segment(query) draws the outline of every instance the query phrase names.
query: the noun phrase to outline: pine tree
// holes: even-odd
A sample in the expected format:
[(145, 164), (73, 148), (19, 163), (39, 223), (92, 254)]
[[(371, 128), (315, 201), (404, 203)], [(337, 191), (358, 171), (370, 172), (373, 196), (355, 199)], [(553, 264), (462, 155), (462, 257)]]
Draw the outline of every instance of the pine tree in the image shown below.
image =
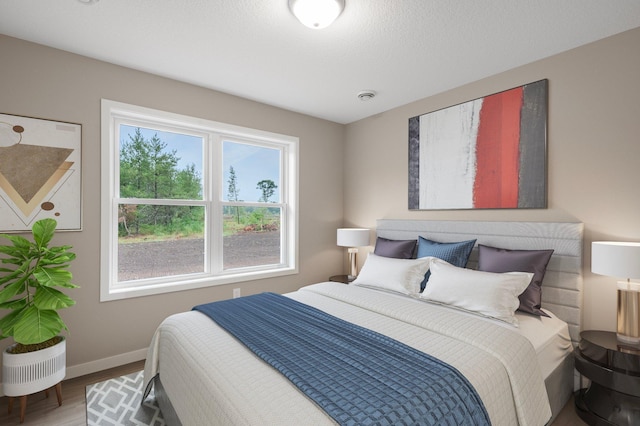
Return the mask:
[(261, 190), (263, 195), (259, 201), (269, 202), (269, 198), (273, 195), (277, 186), (272, 180), (266, 179), (268, 180), (263, 180), (257, 183), (257, 189)]
[[(237, 182), (236, 177), (235, 171), (233, 167), (234, 166), (230, 166), (229, 172), (228, 189), (228, 201), (239, 201), (239, 189), (236, 183)], [(234, 206), (235, 214), (237, 223), (240, 224), (240, 206)]]

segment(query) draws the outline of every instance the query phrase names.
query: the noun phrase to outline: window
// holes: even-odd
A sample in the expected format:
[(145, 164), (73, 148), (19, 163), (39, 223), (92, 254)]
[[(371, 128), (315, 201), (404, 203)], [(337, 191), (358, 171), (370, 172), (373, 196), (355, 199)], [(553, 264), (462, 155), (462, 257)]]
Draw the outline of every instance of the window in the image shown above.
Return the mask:
[(298, 138), (291, 137), (104, 100), (102, 104), (102, 177), (101, 262), (101, 300), (105, 301), (297, 273), (297, 174)]

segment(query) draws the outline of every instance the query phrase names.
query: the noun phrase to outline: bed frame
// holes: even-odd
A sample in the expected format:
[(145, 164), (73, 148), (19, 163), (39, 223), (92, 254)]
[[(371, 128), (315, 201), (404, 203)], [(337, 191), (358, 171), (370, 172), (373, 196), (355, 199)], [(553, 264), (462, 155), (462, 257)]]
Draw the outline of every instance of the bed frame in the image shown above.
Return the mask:
[[(542, 306), (550, 310), (569, 325), (569, 330), (574, 349), (578, 344), (580, 339), (582, 302), (582, 267), (583, 223), (523, 222), (437, 221), (379, 219), (377, 223), (377, 235), (384, 238), (395, 239), (416, 239), (420, 236), (441, 242), (452, 242), (477, 239), (476, 246), (472, 252), (467, 267), (476, 269), (478, 259), (477, 244), (510, 249), (554, 249), (543, 281)], [(550, 424), (562, 409), (574, 391), (579, 388), (579, 376), (574, 369), (573, 357), (569, 356), (545, 381), (553, 416)]]
[[(583, 223), (513, 222), (443, 221), (405, 220), (379, 219), (377, 223), (377, 235), (388, 239), (416, 239), (420, 236), (442, 242), (453, 242), (477, 238), (477, 243), (497, 247), (512, 249), (554, 249), (554, 253), (549, 263), (543, 283), (543, 306), (549, 309), (561, 319), (568, 323), (571, 337), (574, 347), (578, 344), (581, 325), (582, 287), (582, 271)], [(574, 372), (573, 357), (569, 356), (549, 377), (545, 382), (553, 416), (549, 425), (565, 405), (578, 383), (577, 376)], [(155, 394), (168, 425), (180, 425), (180, 422), (165, 392), (159, 376), (156, 376)], [(473, 248), (468, 267), (477, 268), (477, 248)]]

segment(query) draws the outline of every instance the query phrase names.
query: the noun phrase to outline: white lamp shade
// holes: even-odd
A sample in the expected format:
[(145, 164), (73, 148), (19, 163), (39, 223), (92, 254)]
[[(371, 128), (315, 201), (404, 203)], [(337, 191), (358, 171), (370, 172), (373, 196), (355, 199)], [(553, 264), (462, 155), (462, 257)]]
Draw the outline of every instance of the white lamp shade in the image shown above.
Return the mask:
[(343, 10), (345, 6), (344, 0), (289, 0), (289, 7), (294, 16), (304, 25), (313, 29), (321, 29), (330, 25), (340, 14)]
[(363, 228), (341, 228), (337, 230), (337, 245), (345, 247), (357, 247), (368, 246), (370, 242), (370, 230)]
[(640, 278), (640, 243), (636, 242), (592, 242), (592, 253), (591, 270), (593, 273), (627, 279), (636, 279)]

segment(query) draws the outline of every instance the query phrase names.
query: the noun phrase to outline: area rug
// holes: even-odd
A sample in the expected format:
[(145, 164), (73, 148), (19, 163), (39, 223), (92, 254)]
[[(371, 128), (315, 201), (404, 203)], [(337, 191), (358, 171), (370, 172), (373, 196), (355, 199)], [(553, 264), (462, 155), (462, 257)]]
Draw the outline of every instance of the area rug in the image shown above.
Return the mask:
[(129, 425), (164, 426), (165, 422), (154, 398), (153, 389), (141, 405), (143, 389), (143, 372), (141, 371), (122, 376), (86, 386), (86, 410), (88, 426), (118, 426)]

